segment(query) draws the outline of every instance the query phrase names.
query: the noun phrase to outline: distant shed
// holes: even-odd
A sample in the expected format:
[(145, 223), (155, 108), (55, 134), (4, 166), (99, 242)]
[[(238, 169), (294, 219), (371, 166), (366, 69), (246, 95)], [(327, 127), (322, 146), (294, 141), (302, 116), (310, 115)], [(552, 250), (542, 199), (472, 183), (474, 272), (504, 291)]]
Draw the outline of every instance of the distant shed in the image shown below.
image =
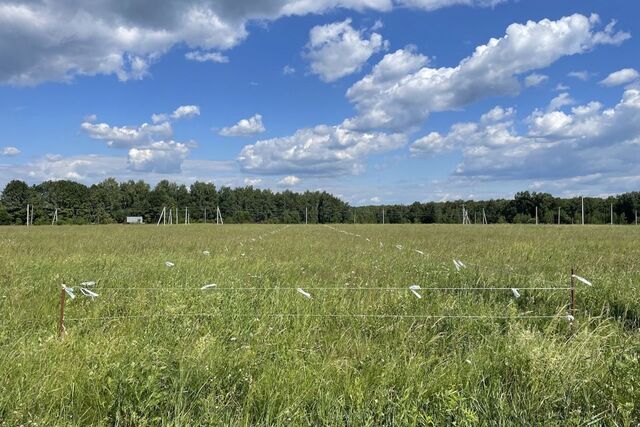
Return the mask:
[(126, 219), (126, 223), (129, 224), (143, 224), (143, 217), (139, 216), (127, 216)]

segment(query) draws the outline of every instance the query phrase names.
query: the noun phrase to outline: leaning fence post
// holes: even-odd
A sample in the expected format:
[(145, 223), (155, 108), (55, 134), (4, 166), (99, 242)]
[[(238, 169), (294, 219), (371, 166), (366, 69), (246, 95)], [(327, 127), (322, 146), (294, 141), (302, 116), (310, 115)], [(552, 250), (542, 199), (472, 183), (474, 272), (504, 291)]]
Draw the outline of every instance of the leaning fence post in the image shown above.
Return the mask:
[(64, 286), (63, 284), (61, 288), (60, 303), (60, 310), (58, 328), (58, 334), (61, 340), (64, 336), (65, 331), (64, 320), (64, 316), (66, 297), (66, 291)]

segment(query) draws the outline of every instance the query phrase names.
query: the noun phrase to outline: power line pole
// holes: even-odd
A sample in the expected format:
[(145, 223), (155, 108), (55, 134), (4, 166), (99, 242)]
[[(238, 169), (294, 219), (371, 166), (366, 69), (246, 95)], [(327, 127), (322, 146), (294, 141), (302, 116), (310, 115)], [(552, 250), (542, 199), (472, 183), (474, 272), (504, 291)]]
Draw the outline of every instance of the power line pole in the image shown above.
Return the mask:
[(535, 217), (536, 225), (540, 224), (539, 223), (538, 218), (538, 208), (536, 205), (535, 210)]
[(585, 223), (584, 212), (584, 198), (582, 195), (581, 200), (581, 207), (582, 225), (586, 224)]
[(383, 207), (382, 212), (382, 224), (385, 224), (385, 210)]
[(558, 225), (562, 224), (561, 223), (561, 209), (562, 208), (558, 207)]
[(305, 225), (308, 225), (308, 209), (309, 208), (305, 207)]
[(611, 204), (610, 207), (610, 225), (613, 225), (613, 204)]

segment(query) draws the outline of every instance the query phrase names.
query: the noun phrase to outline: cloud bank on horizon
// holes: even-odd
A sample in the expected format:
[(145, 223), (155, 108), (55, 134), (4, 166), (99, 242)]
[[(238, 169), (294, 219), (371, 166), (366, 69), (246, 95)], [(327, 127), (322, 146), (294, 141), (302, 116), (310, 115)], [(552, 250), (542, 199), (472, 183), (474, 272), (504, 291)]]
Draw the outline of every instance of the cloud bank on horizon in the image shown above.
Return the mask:
[[(0, 94), (4, 133), (0, 142), (0, 185), (14, 178), (27, 180), (70, 179), (91, 183), (110, 177), (156, 181), (164, 178), (181, 182), (212, 180), (223, 185), (252, 185), (267, 188), (322, 189), (340, 194), (352, 203), (383, 203), (463, 197), (501, 197), (523, 188), (565, 194), (611, 194), (640, 188), (640, 66), (638, 56), (620, 53), (639, 51), (633, 36), (638, 23), (626, 19), (638, 6), (615, 0), (606, 7), (597, 2), (568, 1), (560, 5), (544, 0), (533, 11), (519, 2), (504, 0), (284, 0), (121, 2), (102, 0), (86, 8), (70, 0), (36, 0), (28, 2), (0, 1)], [(480, 13), (488, 24), (476, 31), (465, 29)], [(449, 31), (437, 39), (427, 29), (439, 26)]]

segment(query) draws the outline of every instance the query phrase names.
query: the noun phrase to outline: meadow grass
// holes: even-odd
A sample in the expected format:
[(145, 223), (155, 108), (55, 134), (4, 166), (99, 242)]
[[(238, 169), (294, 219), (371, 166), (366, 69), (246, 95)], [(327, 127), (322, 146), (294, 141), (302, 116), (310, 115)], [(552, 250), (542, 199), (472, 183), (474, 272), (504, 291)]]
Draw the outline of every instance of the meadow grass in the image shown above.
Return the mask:
[[(182, 225), (162, 227), (112, 225), (108, 226), (0, 227), (0, 425), (513, 425), (637, 425), (640, 421), (640, 301), (639, 294), (640, 227), (585, 226), (335, 225), (284, 226), (280, 225)], [(94, 300), (81, 296), (66, 303), (66, 337), (58, 340), (56, 328), (62, 282), (74, 287), (89, 279), (98, 283), (91, 289), (101, 295)], [(573, 327), (567, 320), (569, 296), (567, 289), (530, 290), (526, 287), (568, 287), (570, 268), (595, 283), (593, 287), (576, 283), (577, 311)], [(503, 286), (507, 290), (419, 290), (420, 300), (407, 289), (412, 284), (428, 287), (478, 288)], [(457, 272), (452, 259), (461, 259), (468, 267)], [(218, 288), (201, 291), (200, 287), (213, 282)], [(312, 299), (305, 298), (296, 288), (310, 292)], [(516, 299), (509, 288), (517, 288), (522, 296)]]

